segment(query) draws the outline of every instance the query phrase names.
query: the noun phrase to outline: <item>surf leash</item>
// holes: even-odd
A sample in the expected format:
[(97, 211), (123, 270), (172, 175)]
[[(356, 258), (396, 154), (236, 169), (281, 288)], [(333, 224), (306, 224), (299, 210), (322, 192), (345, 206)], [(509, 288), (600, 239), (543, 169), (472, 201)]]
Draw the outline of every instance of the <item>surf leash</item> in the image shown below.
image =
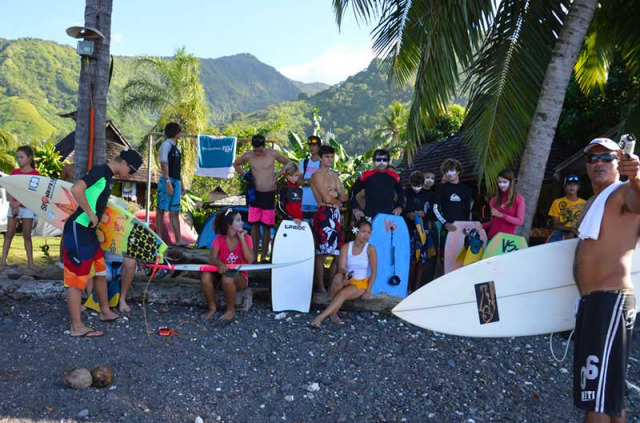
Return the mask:
[[(147, 283), (143, 292), (142, 305), (143, 314), (145, 327), (145, 331), (151, 345), (155, 348), (159, 349), (165, 347), (174, 337), (178, 337), (180, 334), (175, 330), (190, 323), (202, 328), (199, 324), (194, 321), (181, 321), (172, 329), (165, 326), (161, 327), (156, 331), (151, 331), (149, 324), (149, 320), (147, 312), (146, 301), (147, 295), (151, 282), (157, 271), (161, 268), (159, 264), (160, 256), (157, 256), (154, 265), (148, 266), (153, 268), (152, 272), (148, 279)], [(201, 332), (190, 334), (181, 333), (183, 338), (198, 338), (204, 336), (205, 332), (205, 328), (200, 331)], [(165, 338), (162, 342), (156, 343), (152, 337), (152, 335), (157, 335)], [(165, 258), (168, 264), (170, 262)]]
[(551, 333), (549, 343), (550, 350), (552, 356), (556, 362), (564, 362), (567, 356), (570, 344), (571, 339), (574, 333), (574, 330), (572, 330), (566, 342), (567, 344), (563, 355), (561, 359), (558, 359), (555, 353), (553, 345), (553, 337), (554, 333)]

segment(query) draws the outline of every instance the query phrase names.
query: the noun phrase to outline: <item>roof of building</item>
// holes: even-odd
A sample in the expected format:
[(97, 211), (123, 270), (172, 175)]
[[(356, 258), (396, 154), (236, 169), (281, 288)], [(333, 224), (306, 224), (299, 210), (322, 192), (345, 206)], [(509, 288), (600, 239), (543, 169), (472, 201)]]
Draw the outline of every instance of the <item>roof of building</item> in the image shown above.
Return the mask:
[[(461, 182), (476, 182), (477, 176), (474, 166), (474, 162), (470, 153), (468, 145), (460, 132), (442, 141), (432, 142), (419, 147), (410, 166), (407, 165), (407, 161), (405, 158), (400, 165), (403, 170), (400, 175), (403, 184), (408, 182), (410, 173), (416, 170), (435, 173), (437, 182), (442, 179), (442, 173), (440, 167), (443, 161), (449, 158), (453, 158), (460, 161), (463, 169), (460, 178)], [(552, 181), (555, 168), (570, 156), (572, 152), (563, 147), (559, 147), (554, 145), (551, 150), (545, 171), (544, 181)], [(513, 170), (517, 173), (519, 165)]]
[[(133, 148), (132, 146), (111, 120), (107, 120), (105, 126), (106, 152), (106, 160), (111, 160), (119, 155), (121, 150), (125, 148)], [(55, 147), (57, 151), (61, 154), (63, 160), (73, 161), (75, 153), (75, 131), (69, 134), (58, 143)], [(139, 170), (133, 175), (122, 177), (116, 177), (115, 180), (142, 183), (146, 183), (148, 169), (146, 157), (143, 157), (143, 164)], [(159, 176), (158, 170), (152, 168), (151, 177), (151, 183), (157, 183)]]

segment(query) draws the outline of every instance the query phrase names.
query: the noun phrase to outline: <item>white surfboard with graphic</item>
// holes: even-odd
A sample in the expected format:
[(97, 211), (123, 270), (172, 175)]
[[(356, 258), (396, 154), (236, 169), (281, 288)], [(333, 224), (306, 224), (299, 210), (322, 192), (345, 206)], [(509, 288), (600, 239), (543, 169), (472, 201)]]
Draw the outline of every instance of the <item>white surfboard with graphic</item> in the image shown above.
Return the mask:
[[(575, 325), (574, 309), (579, 294), (573, 278), (572, 268), (578, 239), (573, 239), (528, 248), (482, 260), (449, 273), (424, 286), (397, 305), (392, 311), (395, 315), (419, 327), (447, 334), (474, 337), (504, 337), (537, 335), (572, 330)], [(632, 279), (636, 292), (640, 292), (640, 250), (636, 248), (632, 266)]]

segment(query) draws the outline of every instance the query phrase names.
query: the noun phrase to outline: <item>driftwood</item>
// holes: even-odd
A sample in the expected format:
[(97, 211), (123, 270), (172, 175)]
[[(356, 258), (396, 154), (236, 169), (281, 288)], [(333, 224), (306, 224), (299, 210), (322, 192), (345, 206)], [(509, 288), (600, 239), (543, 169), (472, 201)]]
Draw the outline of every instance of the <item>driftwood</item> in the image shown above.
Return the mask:
[(165, 255), (171, 262), (176, 263), (193, 263), (204, 264), (208, 263), (210, 251), (206, 250), (201, 250), (186, 248), (187, 247), (170, 246), (165, 254)]

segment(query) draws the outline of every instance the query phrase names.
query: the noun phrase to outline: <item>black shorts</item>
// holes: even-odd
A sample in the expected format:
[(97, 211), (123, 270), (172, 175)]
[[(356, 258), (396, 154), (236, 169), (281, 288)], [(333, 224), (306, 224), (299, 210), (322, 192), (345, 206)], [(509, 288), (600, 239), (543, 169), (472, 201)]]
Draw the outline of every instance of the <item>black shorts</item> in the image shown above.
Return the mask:
[(625, 406), (627, 364), (636, 312), (636, 301), (632, 291), (596, 291), (581, 298), (576, 318), (574, 364), (574, 405), (581, 409), (620, 417)]
[(255, 190), (255, 200), (250, 205), (250, 206), (264, 210), (274, 210), (275, 206), (275, 191), (263, 192)]

